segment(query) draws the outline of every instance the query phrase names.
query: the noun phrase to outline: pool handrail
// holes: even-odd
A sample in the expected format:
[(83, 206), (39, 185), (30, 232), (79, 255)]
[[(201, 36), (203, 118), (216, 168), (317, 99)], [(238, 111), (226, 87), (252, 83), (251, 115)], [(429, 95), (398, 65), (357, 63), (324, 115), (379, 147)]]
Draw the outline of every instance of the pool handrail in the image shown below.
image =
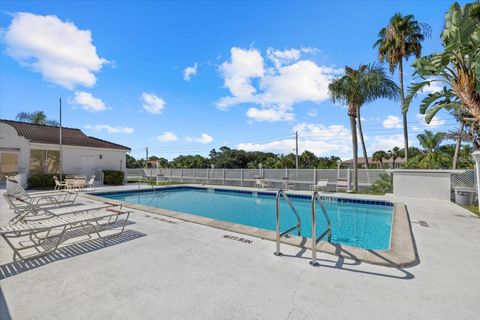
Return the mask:
[[(312, 244), (312, 259), (309, 263), (313, 266), (319, 266), (317, 261), (316, 254), (317, 249), (316, 249), (318, 242), (322, 240), (325, 235), (328, 235), (328, 242), (332, 241), (331, 240), (331, 222), (328, 216), (327, 212), (320, 194), (318, 191), (314, 191), (312, 195), (312, 236), (311, 240)], [(326, 230), (317, 238), (316, 235), (316, 214), (317, 210), (316, 205), (317, 201), (319, 203), (324, 216), (326, 218), (328, 226)]]
[[(280, 238), (288, 234), (294, 230), (297, 229), (298, 236), (302, 235), (301, 234), (301, 220), (299, 215), (296, 209), (283, 188), (276, 192), (276, 251), (274, 254), (278, 256), (283, 255), (280, 251)], [(281, 233), (280, 232), (280, 200), (283, 195), (287, 203), (292, 210), (295, 215), (297, 219), (297, 223), (296, 225)]]

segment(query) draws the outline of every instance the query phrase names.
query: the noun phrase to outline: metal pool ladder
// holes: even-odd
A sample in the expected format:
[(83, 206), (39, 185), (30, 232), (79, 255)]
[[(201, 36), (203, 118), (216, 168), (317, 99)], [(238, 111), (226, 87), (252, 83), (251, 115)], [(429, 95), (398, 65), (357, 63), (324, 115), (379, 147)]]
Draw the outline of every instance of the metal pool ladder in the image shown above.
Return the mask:
[[(319, 265), (316, 258), (316, 251), (317, 251), (316, 247), (319, 241), (328, 234), (328, 242), (332, 241), (331, 240), (331, 222), (329, 218), (325, 207), (322, 199), (317, 190), (312, 195), (312, 240), (311, 238), (312, 245), (312, 259), (309, 263), (313, 266), (317, 266)], [(319, 203), (324, 216), (326, 218), (328, 226), (326, 230), (317, 238), (316, 235), (316, 204), (317, 200)], [(277, 247), (278, 249), (278, 242)], [(278, 200), (277, 203), (278, 205)]]
[[(283, 255), (280, 251), (280, 238), (290, 233), (296, 229), (299, 237), (301, 234), (301, 220), (299, 215), (296, 209), (293, 205), (289, 198), (284, 190), (280, 189), (276, 195), (276, 251), (274, 254), (278, 256)], [(292, 210), (295, 215), (297, 219), (297, 223), (296, 225), (281, 233), (280, 230), (280, 200), (283, 195), (287, 203)]]

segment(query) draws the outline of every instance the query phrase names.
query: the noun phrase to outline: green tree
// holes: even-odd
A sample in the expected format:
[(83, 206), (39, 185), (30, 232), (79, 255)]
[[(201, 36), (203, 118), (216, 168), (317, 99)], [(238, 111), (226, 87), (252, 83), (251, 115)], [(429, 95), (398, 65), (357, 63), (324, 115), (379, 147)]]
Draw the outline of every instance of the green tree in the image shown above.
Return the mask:
[(410, 86), (410, 94), (405, 103), (409, 104), (413, 97), (426, 86), (438, 81), (447, 86), (440, 92), (428, 95), (421, 101), (420, 112), (425, 113), (427, 122), (442, 108), (465, 108), (473, 120), (471, 128), (476, 139), (480, 120), (480, 22), (470, 15), (472, 4), (467, 4), (462, 7), (457, 3), (453, 3), (445, 17), (445, 26), (441, 36), (443, 52), (420, 57), (413, 64), (415, 71), (416, 78), (422, 81)]
[(438, 132), (434, 134), (432, 131), (426, 130), (425, 129), (424, 133), (418, 134), (417, 137), (421, 146), (422, 146), (424, 150), (427, 154), (431, 154), (438, 150), (439, 147), (445, 136), (445, 133), (441, 132)]
[(475, 1), (477, 2), (473, 3), (470, 11), (470, 16), (474, 19), (476, 19), (480, 24), (480, 1)]
[(304, 151), (299, 157), (299, 167), (302, 168), (306, 169), (315, 168), (318, 161), (318, 159), (315, 155), (315, 154), (309, 151)]
[(399, 147), (395, 147), (388, 151), (389, 158), (390, 157), (392, 160), (392, 167), (395, 168), (395, 163), (397, 158), (401, 157), (401, 155)]
[(126, 167), (129, 168), (138, 168), (137, 166), (137, 162), (135, 158), (134, 157), (129, 155), (130, 154), (126, 154)]
[[(345, 74), (341, 77), (334, 79), (329, 85), (329, 95), (334, 103), (340, 102), (348, 105), (348, 115), (350, 119), (351, 132), (352, 136), (354, 180), (353, 188), (354, 192), (358, 190), (358, 152), (357, 125), (358, 111), (360, 107), (367, 103), (380, 98), (387, 98), (394, 99), (398, 97), (398, 87), (385, 73), (383, 68), (375, 64), (370, 65), (362, 65), (356, 70), (349, 67), (345, 67)], [(365, 151), (364, 157), (368, 158)]]
[(421, 24), (415, 20), (413, 15), (402, 16), (400, 13), (396, 13), (390, 20), (388, 25), (380, 30), (378, 36), (379, 38), (373, 46), (378, 48), (378, 57), (380, 62), (388, 62), (390, 72), (393, 74), (398, 65), (400, 89), (401, 109), (403, 120), (403, 128), (405, 151), (405, 159), (408, 160), (408, 138), (407, 115), (408, 109), (405, 103), (404, 80), (404, 74), (403, 61), (412, 56), (420, 57), (422, 48), (421, 42), (425, 39), (425, 35), (429, 33), (430, 28), (426, 24)]
[(383, 164), (383, 160), (386, 159), (387, 159), (388, 155), (387, 152), (383, 151), (384, 150), (380, 150), (375, 152), (372, 154), (372, 160), (376, 162), (379, 162), (382, 169), (384, 168)]
[(31, 113), (25, 112), (19, 112), (16, 116), (16, 120), (24, 122), (27, 122), (35, 124), (48, 125), (55, 126), (59, 126), (59, 124), (56, 120), (48, 119), (46, 115), (43, 111), (35, 111)]

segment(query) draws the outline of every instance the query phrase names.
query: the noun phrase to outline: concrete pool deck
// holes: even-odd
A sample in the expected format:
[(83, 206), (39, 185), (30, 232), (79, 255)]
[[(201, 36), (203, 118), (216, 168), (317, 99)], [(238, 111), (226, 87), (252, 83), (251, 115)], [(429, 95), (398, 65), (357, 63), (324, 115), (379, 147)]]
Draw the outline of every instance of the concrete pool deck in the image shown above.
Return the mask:
[[(95, 240), (61, 249), (58, 255), (26, 264), (11, 263), (12, 253), (2, 238), (0, 245), (0, 319), (125, 319), (129, 318), (144, 319), (322, 319), (472, 319), (477, 317), (480, 311), (478, 296), (480, 284), (480, 254), (478, 248), (480, 241), (480, 220), (464, 209), (448, 202), (405, 199), (394, 199), (406, 203), (411, 221), (420, 263), (410, 268), (391, 268), (363, 263), (319, 252), (320, 267), (314, 268), (309, 265), (310, 251), (287, 245), (282, 245), (283, 257), (274, 257), (275, 244), (270, 241), (135, 210), (131, 216), (132, 223), (123, 235), (106, 243)], [(0, 225), (5, 225), (12, 214), (0, 196)]]

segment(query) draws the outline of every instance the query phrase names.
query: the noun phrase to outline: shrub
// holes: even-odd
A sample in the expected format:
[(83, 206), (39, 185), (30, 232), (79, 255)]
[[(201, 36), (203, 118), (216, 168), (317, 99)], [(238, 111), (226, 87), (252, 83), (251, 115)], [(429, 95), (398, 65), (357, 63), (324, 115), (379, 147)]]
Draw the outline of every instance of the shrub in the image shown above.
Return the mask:
[[(39, 189), (53, 189), (55, 186), (55, 182), (53, 178), (55, 176), (59, 177), (59, 174), (33, 174), (28, 180), (28, 188)], [(67, 176), (69, 174), (63, 174), (63, 177)]]
[(124, 180), (124, 173), (123, 171), (115, 170), (104, 170), (103, 172), (104, 176), (104, 180), (103, 183), (107, 185), (122, 185)]
[(370, 189), (371, 192), (384, 194), (393, 192), (393, 180), (390, 174), (385, 173), (380, 175), (379, 179), (375, 181), (372, 185)]

